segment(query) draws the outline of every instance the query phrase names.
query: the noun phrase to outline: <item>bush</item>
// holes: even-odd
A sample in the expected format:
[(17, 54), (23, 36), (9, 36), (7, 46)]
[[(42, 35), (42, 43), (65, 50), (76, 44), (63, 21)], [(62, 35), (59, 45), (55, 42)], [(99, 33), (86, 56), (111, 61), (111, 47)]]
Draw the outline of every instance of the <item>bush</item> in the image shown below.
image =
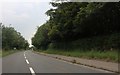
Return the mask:
[(68, 50), (75, 50), (73, 49), (82, 50), (97, 50), (101, 51), (112, 50), (116, 50), (120, 49), (120, 45), (119, 47), (120, 43), (120, 33), (115, 33), (115, 34), (100, 36), (98, 36), (86, 38), (80, 39), (72, 42), (68, 42), (64, 43), (65, 42), (53, 43), (49, 44), (49, 49), (53, 49)]

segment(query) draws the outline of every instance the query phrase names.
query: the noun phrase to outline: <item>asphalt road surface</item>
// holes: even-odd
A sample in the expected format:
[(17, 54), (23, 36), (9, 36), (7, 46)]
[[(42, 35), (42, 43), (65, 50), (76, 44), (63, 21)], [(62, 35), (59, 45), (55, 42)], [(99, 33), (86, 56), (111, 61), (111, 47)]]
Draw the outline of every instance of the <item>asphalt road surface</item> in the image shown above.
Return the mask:
[(0, 75), (2, 74), (2, 58), (0, 56)]
[(35, 75), (37, 73), (108, 73), (105, 71), (93, 68), (87, 67), (80, 65), (78, 65), (67, 62), (61, 60), (57, 60), (57, 59), (46, 56), (41, 55), (34, 53), (31, 51), (21, 51), (23, 52), (18, 52), (5, 57), (2, 60), (2, 72), (5, 73), (30, 73)]

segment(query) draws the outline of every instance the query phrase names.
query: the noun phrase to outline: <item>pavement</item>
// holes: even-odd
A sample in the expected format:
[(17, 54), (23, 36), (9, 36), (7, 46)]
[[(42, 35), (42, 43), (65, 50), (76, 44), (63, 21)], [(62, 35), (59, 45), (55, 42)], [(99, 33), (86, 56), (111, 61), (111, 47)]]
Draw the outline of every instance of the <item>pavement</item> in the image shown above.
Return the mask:
[(92, 67), (99, 69), (105, 70), (117, 73), (120, 73), (119, 66), (120, 68), (120, 62), (119, 64), (117, 63), (109, 62), (96, 60), (88, 59), (84, 59), (75, 57), (71, 57), (60, 55), (50, 54), (42, 53), (38, 53), (45, 56), (46, 56), (55, 58), (60, 60), (64, 60), (65, 61), (74, 63), (87, 66)]
[(97, 68), (88, 67), (83, 65), (79, 65), (68, 62), (61, 60), (56, 59), (50, 56), (54, 56), (56, 57), (55, 55), (51, 55), (45, 54), (46, 55), (40, 54), (38, 54), (31, 51), (21, 51), (23, 52), (18, 52), (7, 56), (2, 58), (2, 71), (3, 75), (5, 74), (3, 73), (29, 73), (33, 75), (34, 75), (38, 74), (39, 75), (38, 73), (112, 73), (110, 72), (105, 70), (95, 69)]

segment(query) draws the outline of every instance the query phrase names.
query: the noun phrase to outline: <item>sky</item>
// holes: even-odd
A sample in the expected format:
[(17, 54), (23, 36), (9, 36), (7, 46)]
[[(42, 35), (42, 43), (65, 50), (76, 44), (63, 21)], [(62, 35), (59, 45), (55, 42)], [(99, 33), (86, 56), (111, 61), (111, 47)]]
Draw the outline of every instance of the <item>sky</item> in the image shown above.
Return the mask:
[(37, 26), (39, 26), (45, 23), (49, 18), (45, 13), (45, 12), (51, 8), (53, 7), (48, 3), (53, 0), (0, 0), (0, 23), (2, 23), (6, 25), (7, 26), (9, 26), (11, 23), (11, 26), (15, 28), (18, 32), (20, 32), (23, 37), (31, 44), (31, 39), (34, 35), (37, 29)]
[(23, 37), (31, 44), (31, 39), (34, 35), (37, 29), (37, 26), (39, 26), (45, 23), (49, 18), (45, 13), (45, 12), (51, 8), (53, 7), (49, 4), (49, 1), (45, 1), (43, 2), (36, 0), (32, 1), (34, 0), (22, 0), (18, 1), (18, 0), (17, 1), (13, 0), (9, 1), (3, 0), (5, 1), (0, 2), (0, 22), (1, 22), (7, 26), (10, 26), (11, 23), (11, 26), (15, 28), (18, 32), (20, 32)]

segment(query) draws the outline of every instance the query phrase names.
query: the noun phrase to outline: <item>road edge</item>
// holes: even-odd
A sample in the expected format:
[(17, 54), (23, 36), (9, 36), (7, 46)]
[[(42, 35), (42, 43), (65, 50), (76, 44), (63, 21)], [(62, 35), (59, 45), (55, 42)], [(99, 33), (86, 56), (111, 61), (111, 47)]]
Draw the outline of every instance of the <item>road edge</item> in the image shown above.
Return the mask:
[[(75, 60), (75, 59), (70, 61), (70, 60), (65, 59), (61, 57), (52, 55), (53, 54), (47, 54), (47, 53), (32, 51), (35, 53), (45, 56), (51, 57), (56, 59), (61, 60), (75, 64), (86, 66), (94, 68), (108, 71), (118, 74), (120, 74), (119, 70), (117, 71), (115, 71), (101, 67), (99, 67), (87, 64), (83, 63), (80, 63)], [(67, 57), (68, 57), (68, 56), (67, 55)]]

